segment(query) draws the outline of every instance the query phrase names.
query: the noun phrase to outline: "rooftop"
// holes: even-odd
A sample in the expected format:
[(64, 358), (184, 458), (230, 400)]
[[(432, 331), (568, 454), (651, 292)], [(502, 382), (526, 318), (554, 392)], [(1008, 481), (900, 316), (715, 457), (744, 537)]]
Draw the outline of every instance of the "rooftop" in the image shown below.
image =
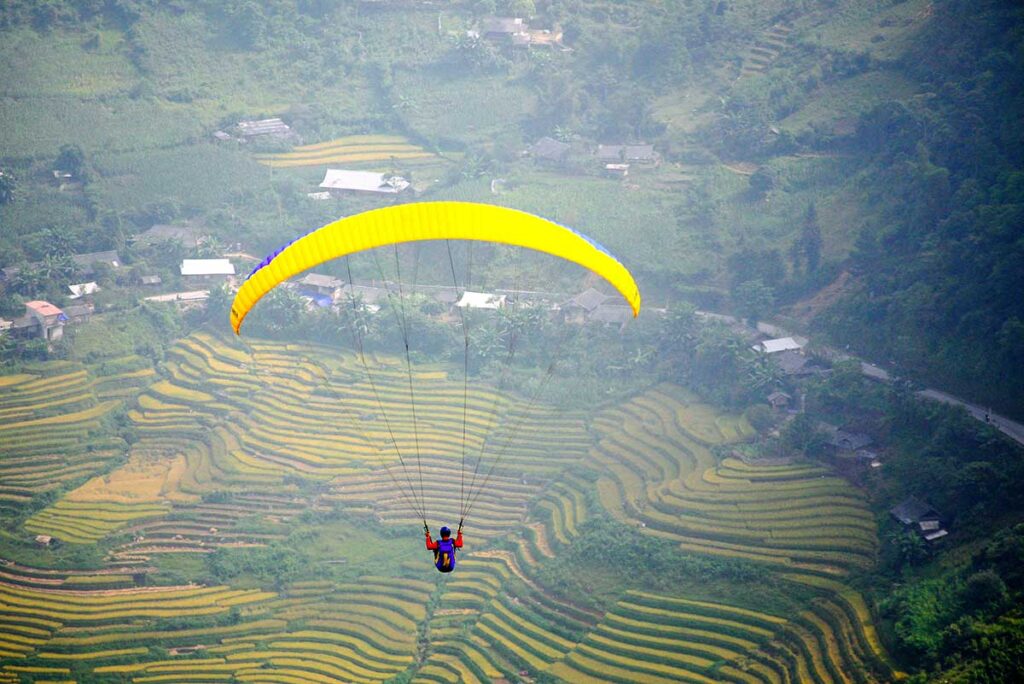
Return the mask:
[(312, 287), (339, 288), (343, 285), (342, 281), (331, 276), (313, 273), (307, 273), (298, 283)]
[(219, 258), (221, 259), (184, 259), (180, 267), (180, 273), (184, 276), (232, 275), (236, 274), (234, 266), (229, 259)]
[(567, 305), (579, 307), (589, 311), (594, 310), (611, 298), (609, 295), (604, 294), (592, 287), (570, 299)]
[(41, 316), (46, 316), (63, 315), (63, 310), (48, 302), (40, 300), (33, 300), (25, 303), (26, 308)]
[(597, 152), (598, 159), (604, 162), (651, 162), (657, 160), (657, 154), (654, 149), (653, 145), (646, 144), (632, 145), (609, 145), (599, 144)]
[(91, 282), (69, 285), (68, 287), (71, 292), (70, 299), (78, 299), (85, 295), (90, 295), (97, 292), (101, 289), (96, 282), (92, 281)]
[(156, 224), (147, 230), (135, 236), (135, 241), (140, 244), (151, 245), (166, 241), (174, 241), (190, 246), (195, 246), (199, 241), (199, 235), (197, 230), (189, 225)]
[(791, 337), (786, 337), (774, 339), (764, 340), (755, 345), (755, 349), (762, 351), (767, 354), (772, 354), (787, 351), (793, 351), (802, 349), (803, 345)]
[(106, 251), (74, 255), (71, 258), (83, 273), (90, 274), (93, 272), (93, 265), (97, 263), (102, 263), (107, 264), (114, 268), (120, 267), (121, 263), (120, 257), (115, 250)]
[(499, 295), (488, 293), (475, 292), (465, 291), (455, 306), (462, 308), (491, 309), (498, 309), (504, 307), (506, 300), (506, 295)]
[(344, 190), (392, 194), (396, 194), (408, 188), (410, 184), (407, 180), (399, 176), (389, 177), (382, 173), (367, 171), (328, 169), (319, 187), (331, 190)]
[(873, 443), (873, 439), (869, 436), (863, 433), (851, 433), (840, 429), (835, 431), (829, 439), (829, 444), (838, 448), (855, 451)]
[(562, 161), (569, 152), (572, 147), (568, 144), (554, 139), (550, 137), (543, 137), (534, 144), (529, 149), (530, 154), (536, 158), (554, 161)]
[(508, 34), (510, 35), (525, 32), (527, 26), (523, 19), (518, 17), (498, 17), (486, 17), (481, 22), (481, 31), (484, 35), (491, 34)]
[(272, 134), (277, 135), (285, 135), (290, 134), (291, 130), (279, 117), (260, 120), (241, 121), (236, 125), (243, 137), (249, 137)]
[(941, 515), (930, 504), (915, 497), (911, 496), (901, 502), (890, 510), (890, 513), (900, 522), (905, 525), (910, 525), (918, 523), (925, 519), (940, 519)]

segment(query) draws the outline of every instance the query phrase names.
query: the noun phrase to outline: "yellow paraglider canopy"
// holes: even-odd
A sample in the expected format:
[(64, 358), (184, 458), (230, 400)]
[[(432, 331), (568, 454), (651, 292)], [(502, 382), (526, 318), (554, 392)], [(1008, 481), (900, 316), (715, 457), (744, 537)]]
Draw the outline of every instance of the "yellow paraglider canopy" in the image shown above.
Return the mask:
[(540, 251), (575, 263), (601, 276), (620, 292), (632, 309), (634, 316), (639, 314), (641, 297), (634, 279), (628, 270), (602, 247), (580, 233), (545, 219), (514, 209), (474, 203), (445, 201), (406, 204), (373, 210), (337, 220), (296, 240), (269, 256), (252, 272), (236, 294), (231, 310), (231, 325), (237, 335), (244, 319), (256, 302), (277, 285), (292, 276), (329, 260), (380, 246), (427, 240), (466, 240), (496, 242)]

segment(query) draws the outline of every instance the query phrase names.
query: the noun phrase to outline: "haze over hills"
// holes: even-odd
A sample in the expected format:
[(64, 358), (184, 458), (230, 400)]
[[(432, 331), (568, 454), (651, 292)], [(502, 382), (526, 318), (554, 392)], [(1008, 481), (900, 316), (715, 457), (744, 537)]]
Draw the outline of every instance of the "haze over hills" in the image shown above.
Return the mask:
[[(996, 413), (1024, 418), (1021, 201), (1022, 9), (1004, 1), (496, 0), (419, 2), (53, 0), (5, 3), (0, 18), (0, 559), (0, 681), (167, 682), (487, 681), (758, 682), (1012, 681), (1021, 674), (1022, 448), (991, 425)], [(328, 222), (369, 209), (430, 199), (485, 202), (532, 212), (591, 236), (630, 268), (645, 299), (638, 320), (600, 278), (555, 260), (485, 243), (408, 245), (327, 263), (277, 289), (256, 307), (240, 340), (226, 324), (233, 290), (267, 253)], [(418, 530), (457, 522), (467, 511), (467, 543), (451, 576), (434, 572)], [(976, 416), (918, 395), (924, 385), (974, 403)], [(886, 366), (887, 382), (864, 376), (860, 359)]]

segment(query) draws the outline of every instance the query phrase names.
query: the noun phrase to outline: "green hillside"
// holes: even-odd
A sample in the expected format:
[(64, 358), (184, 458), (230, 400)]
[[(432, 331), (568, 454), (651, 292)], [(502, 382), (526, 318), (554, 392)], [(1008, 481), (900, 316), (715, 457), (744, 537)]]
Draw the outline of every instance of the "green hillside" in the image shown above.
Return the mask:
[[(1020, 447), (988, 424), (990, 411), (1021, 418), (1024, 405), (1022, 201), (1022, 9), (1006, 0), (614, 0), (231, 0), (13, 0), (0, 7), (0, 514), (0, 682), (764, 682), (1013, 681), (1021, 675), (1022, 464)], [(283, 288), (259, 304), (241, 341), (227, 331), (231, 290), (265, 254), (338, 217), (414, 199), (482, 201), (535, 213), (590, 236), (630, 268), (644, 297), (644, 313), (628, 325), (575, 322), (569, 298), (601, 283), (588, 275), (505, 248), (423, 245), (315, 269), (369, 287), (363, 310), (319, 307)], [(752, 347), (759, 318), (811, 337), (808, 374), (788, 373)], [(429, 295), (438, 284), (460, 291), (515, 291), (497, 326), (458, 327), (462, 313)], [(457, 572), (435, 574), (418, 530), (456, 522), (473, 498)], [(411, 188), (398, 198), (322, 191), (328, 168), (405, 177)], [(950, 534), (933, 544), (888, 511), (913, 495), (937, 508)], [(58, 342), (31, 336), (24, 304), (39, 299), (76, 312)], [(182, 258), (229, 258), (239, 276), (226, 284), (180, 275)], [(924, 384), (977, 403), (977, 417), (914, 396)], [(374, 287), (402, 274), (409, 287), (399, 320), (393, 296), (370, 302)], [(840, 430), (871, 438), (867, 457), (828, 443)], [(891, 369), (892, 383), (870, 383), (850, 353)], [(144, 232), (171, 225), (193, 237), (149, 240)], [(251, 134), (253, 121), (270, 119), (286, 132)], [(100, 291), (74, 300), (67, 285), (90, 282)], [(390, 323), (413, 328), (411, 354)], [(773, 392), (785, 392), (788, 409), (764, 404)], [(493, 16), (521, 17), (511, 34)]]

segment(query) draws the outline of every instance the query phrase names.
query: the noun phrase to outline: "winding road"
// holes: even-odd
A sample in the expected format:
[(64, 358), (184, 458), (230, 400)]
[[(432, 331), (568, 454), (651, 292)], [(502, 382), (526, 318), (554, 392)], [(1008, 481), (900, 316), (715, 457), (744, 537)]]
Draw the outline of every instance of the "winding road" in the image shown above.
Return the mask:
[[(964, 408), (971, 416), (994, 427), (1011, 439), (1024, 447), (1024, 424), (995, 413), (990, 410), (962, 399), (943, 391), (932, 388), (925, 388), (915, 393), (922, 398)], [(832, 360), (853, 360), (859, 362), (864, 376), (879, 382), (890, 382), (893, 378), (888, 371), (877, 365), (863, 360), (831, 347), (818, 345), (815, 349)], [(752, 334), (754, 330), (735, 317), (728, 315), (697, 310), (697, 315), (707, 319), (717, 320), (733, 326), (740, 325)], [(758, 322), (756, 328), (758, 332), (775, 337), (790, 337), (795, 335), (778, 326), (767, 322)]]

